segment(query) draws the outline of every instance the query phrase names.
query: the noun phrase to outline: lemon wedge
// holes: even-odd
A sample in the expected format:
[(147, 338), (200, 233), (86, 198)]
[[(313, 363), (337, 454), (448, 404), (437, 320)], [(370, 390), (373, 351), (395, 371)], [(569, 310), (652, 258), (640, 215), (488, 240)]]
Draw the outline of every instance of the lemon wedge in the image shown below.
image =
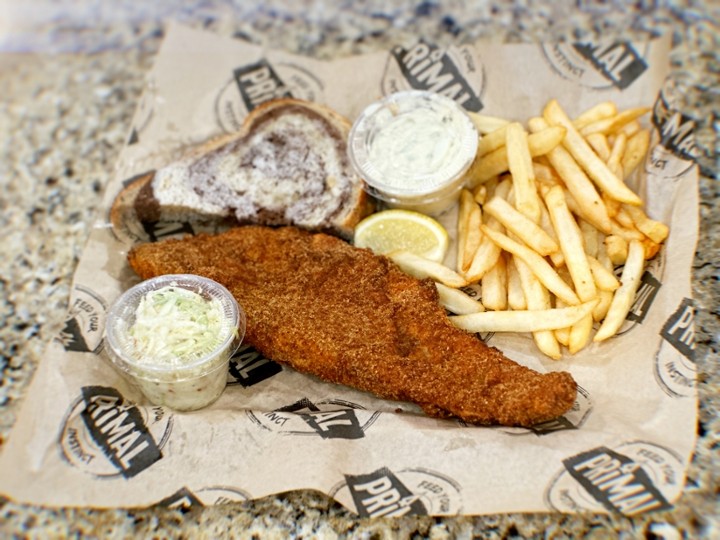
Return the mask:
[(396, 250), (405, 250), (436, 262), (442, 262), (448, 249), (449, 241), (448, 233), (441, 224), (429, 216), (413, 211), (398, 209), (391, 209), (378, 212), (363, 219), (356, 227), (354, 233), (354, 243), (355, 247), (368, 248), (378, 254), (386, 254)]

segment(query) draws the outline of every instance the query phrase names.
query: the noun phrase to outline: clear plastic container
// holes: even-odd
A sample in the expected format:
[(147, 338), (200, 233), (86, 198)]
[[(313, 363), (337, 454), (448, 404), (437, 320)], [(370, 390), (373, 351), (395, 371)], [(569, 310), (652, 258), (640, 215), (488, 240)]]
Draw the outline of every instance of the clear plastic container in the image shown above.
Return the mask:
[[(179, 411), (195, 410), (209, 405), (220, 396), (226, 385), (229, 360), (241, 343), (245, 333), (246, 323), (245, 313), (228, 290), (217, 282), (196, 275), (178, 274), (161, 276), (144, 281), (122, 294), (109, 310), (106, 322), (106, 350), (111, 362), (138, 387), (152, 404), (166, 406)], [(171, 316), (180, 312), (171, 310), (160, 314), (156, 319), (162, 321), (151, 347), (138, 339), (135, 325), (141, 322), (138, 318), (147, 317), (139, 308), (142, 300), (151, 298), (150, 294), (161, 290), (167, 295), (168, 287), (174, 287), (168, 292), (183, 298), (186, 304), (200, 300), (190, 308), (198, 307), (198, 313), (210, 313), (208, 326), (211, 330), (201, 345), (188, 347), (188, 343), (196, 343), (185, 338), (190, 331), (183, 330)], [(183, 339), (175, 350), (168, 350), (161, 334), (165, 332), (182, 332), (174, 335)], [(188, 295), (183, 291), (191, 291), (200, 296)]]
[(471, 120), (463, 108), (451, 99), (428, 91), (411, 90), (390, 94), (385, 98), (368, 106), (355, 121), (350, 133), (348, 147), (349, 157), (358, 174), (365, 180), (368, 193), (389, 207), (412, 210), (438, 216), (455, 203), (464, 184), (465, 174), (473, 162), (477, 152), (478, 134)]

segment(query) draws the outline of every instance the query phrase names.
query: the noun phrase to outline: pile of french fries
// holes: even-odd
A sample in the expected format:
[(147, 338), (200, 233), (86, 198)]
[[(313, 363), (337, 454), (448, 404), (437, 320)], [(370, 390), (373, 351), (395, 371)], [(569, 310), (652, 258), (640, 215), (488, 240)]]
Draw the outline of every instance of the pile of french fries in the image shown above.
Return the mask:
[[(468, 174), (467, 188), (461, 194), (458, 213), (457, 258), (455, 270), (402, 251), (389, 255), (406, 271), (418, 277), (435, 279), (441, 302), (451, 312), (454, 325), (472, 332), (530, 332), (539, 350), (552, 359), (561, 359), (563, 346), (573, 355), (592, 341), (604, 341), (617, 333), (631, 308), (647, 260), (655, 256), (669, 233), (667, 225), (646, 216), (641, 199), (625, 182), (644, 159), (650, 143), (650, 132), (639, 124), (639, 119), (651, 109), (642, 107), (619, 111), (613, 102), (602, 102), (572, 120), (554, 99), (545, 106), (541, 117), (529, 119), (526, 127), (519, 123), (470, 113), (481, 136), (475, 161)], [(480, 303), (460, 289), (474, 283), (480, 284)], [(622, 266), (619, 279), (614, 270)]]

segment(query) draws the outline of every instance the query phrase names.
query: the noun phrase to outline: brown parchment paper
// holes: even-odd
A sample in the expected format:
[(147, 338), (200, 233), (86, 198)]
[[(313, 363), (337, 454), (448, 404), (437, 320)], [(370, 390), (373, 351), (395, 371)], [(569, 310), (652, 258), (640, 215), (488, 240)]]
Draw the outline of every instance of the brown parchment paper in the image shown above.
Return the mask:
[[(686, 467), (695, 444), (696, 402), (690, 275), (698, 228), (697, 171), (692, 160), (692, 135), (682, 114), (674, 109), (672, 85), (667, 81), (669, 41), (664, 39), (646, 43), (602, 43), (523, 45), (476, 44), (444, 50), (419, 39), (414, 46), (332, 61), (314, 60), (172, 25), (155, 63), (112, 182), (107, 186), (102, 215), (92, 233), (76, 272), (66, 328), (46, 349), (0, 463), (0, 491), (14, 500), (50, 506), (136, 507), (156, 504), (209, 505), (302, 488), (321, 490), (360, 515), (453, 514), (553, 511), (617, 511), (629, 514), (671, 506), (683, 489)], [(581, 387), (577, 403), (567, 416), (534, 429), (471, 427), (456, 421), (430, 419), (408, 404), (383, 401), (345, 387), (328, 384), (277, 365), (246, 348), (232, 361), (227, 391), (212, 407), (188, 414), (150, 405), (110, 367), (104, 356), (102, 337), (106, 309), (120, 293), (138, 281), (124, 259), (134, 237), (111, 230), (106, 210), (127, 179), (171, 161), (192, 145), (238, 127), (249, 107), (272, 96), (290, 95), (327, 104), (352, 120), (369, 103), (387, 93), (415, 85), (451, 95), (470, 109), (523, 122), (540, 112), (549, 98), (557, 98), (571, 115), (608, 98), (622, 107), (654, 105), (651, 153), (634, 180), (651, 216), (671, 225), (671, 234), (661, 254), (649, 263), (635, 304), (618, 337), (556, 362), (540, 356), (529, 336), (492, 334), (482, 337), (514, 359), (541, 371), (570, 370)], [(455, 214), (451, 211), (441, 219), (453, 235)], [(151, 231), (157, 238), (184, 231), (170, 228)]]

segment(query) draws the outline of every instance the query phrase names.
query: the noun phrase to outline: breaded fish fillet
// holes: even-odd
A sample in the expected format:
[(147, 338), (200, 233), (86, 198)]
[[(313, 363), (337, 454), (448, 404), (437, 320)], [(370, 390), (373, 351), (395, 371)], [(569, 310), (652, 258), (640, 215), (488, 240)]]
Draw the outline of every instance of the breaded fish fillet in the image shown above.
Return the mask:
[(467, 332), (453, 327), (439, 303), (436, 289), (431, 280), (419, 280), (405, 274), (388, 259), (354, 247), (333, 236), (310, 233), (291, 227), (277, 229), (248, 225), (223, 233), (138, 245), (127, 255), (132, 268), (144, 279), (172, 273), (200, 274), (224, 284), (247, 312), (246, 341), (269, 358), (328, 381), (367, 391), (383, 398), (418, 403), (428, 415), (441, 417), (454, 416), (471, 423), (527, 426), (559, 417), (574, 404), (577, 384), (567, 372), (541, 374), (520, 365)]

